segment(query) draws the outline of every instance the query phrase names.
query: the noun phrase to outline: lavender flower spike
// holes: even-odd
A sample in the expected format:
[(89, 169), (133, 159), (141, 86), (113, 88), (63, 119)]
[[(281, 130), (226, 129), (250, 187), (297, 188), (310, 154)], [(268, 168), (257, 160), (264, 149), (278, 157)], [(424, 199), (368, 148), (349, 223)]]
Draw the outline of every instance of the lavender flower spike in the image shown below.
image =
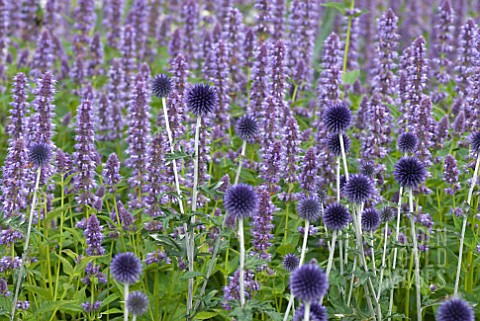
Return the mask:
[(102, 233), (101, 234), (102, 229), (97, 218), (95, 214), (91, 215), (87, 222), (87, 226), (84, 233), (85, 235), (87, 247), (86, 251), (87, 255), (91, 256), (104, 255), (105, 251), (101, 244), (104, 237)]

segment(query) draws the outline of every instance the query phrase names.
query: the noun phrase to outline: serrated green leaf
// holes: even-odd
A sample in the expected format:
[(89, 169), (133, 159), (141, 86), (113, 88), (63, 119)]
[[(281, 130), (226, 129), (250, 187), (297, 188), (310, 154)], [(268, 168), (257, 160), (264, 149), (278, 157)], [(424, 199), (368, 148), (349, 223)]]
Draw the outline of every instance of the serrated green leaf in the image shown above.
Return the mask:
[(203, 278), (203, 274), (197, 271), (191, 271), (186, 273), (180, 277), (180, 280), (184, 280), (193, 278), (202, 276)]
[(195, 317), (196, 320), (207, 320), (212, 318), (218, 315), (218, 313), (217, 312), (213, 312), (201, 311), (203, 312), (199, 312)]
[(343, 74), (343, 83), (353, 85), (356, 81), (358, 78), (360, 74), (360, 70), (351, 70), (353, 71), (349, 71)]
[(327, 3), (321, 4), (321, 6), (333, 8), (337, 10), (343, 15), (345, 14), (346, 5), (342, 2), (329, 2)]

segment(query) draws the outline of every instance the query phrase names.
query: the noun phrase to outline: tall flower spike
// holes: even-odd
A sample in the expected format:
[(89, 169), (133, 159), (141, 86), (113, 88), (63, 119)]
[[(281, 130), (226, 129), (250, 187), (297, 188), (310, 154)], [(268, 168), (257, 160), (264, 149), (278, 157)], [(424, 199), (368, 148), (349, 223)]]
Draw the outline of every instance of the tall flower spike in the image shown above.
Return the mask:
[(285, 31), (285, 14), (287, 10), (286, 5), (286, 1), (284, 0), (274, 0), (272, 4), (272, 17), (271, 17), (273, 28), (273, 32), (272, 36), (274, 40), (279, 40), (283, 38)]
[(322, 111), (326, 103), (335, 103), (339, 102), (340, 97), (341, 71), (341, 46), (339, 37), (334, 32), (327, 37), (324, 43), (322, 57), (321, 70), (318, 82), (317, 92), (320, 109), (319, 110), (318, 119), (321, 119)]
[(198, 46), (198, 31), (199, 17), (200, 15), (198, 5), (198, 1), (194, 0), (187, 0), (183, 1), (182, 12), (183, 28), (182, 33), (184, 37), (182, 53), (184, 54), (187, 62), (188, 62), (192, 69), (196, 69), (198, 65), (197, 59), (199, 58), (198, 53), (199, 53)]
[[(467, 130), (472, 131), (476, 129), (480, 124), (480, 120), (478, 119), (480, 116), (480, 112), (477, 107), (480, 102), (479, 93), (480, 95), (480, 63), (476, 63), (479, 65), (471, 68), (471, 76), (467, 80), (468, 83), (466, 91), (466, 101), (464, 107), (466, 122)], [(478, 38), (477, 43), (478, 48), (480, 51), (480, 35), (477, 35)]]
[(126, 23), (132, 26), (135, 31), (135, 47), (137, 54), (138, 60), (143, 60), (145, 53), (149, 26), (148, 25), (148, 13), (150, 9), (149, 4), (147, 0), (133, 0), (131, 7), (126, 19)]
[(78, 56), (86, 56), (86, 50), (90, 42), (90, 38), (89, 34), (95, 25), (96, 15), (95, 8), (95, 4), (93, 0), (80, 0), (77, 4), (78, 6), (75, 11), (74, 27), (78, 32), (74, 39), (74, 53)]
[(136, 37), (136, 33), (134, 28), (130, 25), (123, 26), (120, 51), (121, 53), (121, 64), (123, 68), (126, 86), (128, 88), (130, 84), (130, 79), (133, 75), (133, 74), (137, 69), (137, 64), (136, 43), (135, 41)]
[(285, 171), (285, 149), (281, 140), (276, 140), (273, 144), (268, 147), (263, 149), (262, 156), (262, 164), (260, 170), (261, 176), (268, 184), (270, 192), (277, 192), (280, 190), (279, 181), (280, 179), (278, 173), (281, 173)]
[(227, 13), (223, 31), (223, 38), (227, 47), (228, 55), (230, 77), (232, 82), (231, 86), (233, 91), (238, 91), (245, 90), (247, 80), (242, 68), (245, 66), (245, 60), (246, 60), (244, 47), (245, 37), (244, 33), (245, 27), (243, 21), (243, 16), (239, 9), (231, 7)]
[(388, 151), (387, 149), (389, 141), (390, 128), (391, 118), (389, 109), (381, 101), (381, 96), (374, 94), (369, 103), (367, 120), (368, 128), (363, 139), (362, 150), (363, 158), (367, 160), (383, 159), (386, 155)]
[(73, 156), (77, 167), (77, 174), (74, 178), (74, 186), (80, 193), (77, 197), (78, 203), (92, 206), (95, 201), (95, 197), (92, 191), (96, 187), (95, 176), (95, 171), (97, 155), (96, 149), (94, 144), (95, 138), (93, 112), (93, 105), (92, 101), (83, 99), (79, 106), (77, 113), (76, 140), (75, 149), (76, 151)]
[(54, 49), (54, 44), (52, 41), (50, 33), (48, 30), (44, 30), (40, 35), (38, 40), (36, 50), (32, 62), (32, 69), (30, 73), (32, 77), (38, 77), (43, 73), (51, 70), (55, 60)]
[(115, 153), (112, 153), (108, 158), (104, 168), (102, 172), (102, 176), (105, 184), (109, 186), (111, 192), (113, 193), (116, 189), (116, 185), (121, 181), (121, 177), (119, 172), (120, 170), (120, 163), (118, 157)]
[(268, 96), (265, 100), (262, 105), (262, 111), (260, 116), (261, 132), (260, 136), (262, 140), (261, 143), (263, 148), (266, 150), (271, 146), (276, 139), (280, 137), (280, 127), (278, 119), (278, 114), (280, 114), (279, 105), (273, 96)]
[(1, 179), (0, 210), (2, 211), (5, 218), (20, 215), (22, 210), (26, 209), (26, 203), (28, 195), (27, 180), (27, 164), (28, 158), (26, 144), (22, 137), (10, 141), (8, 152), (3, 169), (2, 180)]
[(273, 222), (273, 215), (276, 210), (276, 208), (271, 199), (270, 193), (266, 187), (263, 186), (258, 188), (257, 192), (259, 201), (258, 210), (253, 216), (251, 232), (253, 237), (253, 241), (254, 253), (263, 259), (270, 260), (272, 256), (267, 251), (272, 245), (271, 241), (274, 237), (272, 233), (274, 227)]
[(427, 95), (421, 102), (420, 107), (415, 112), (416, 123), (416, 127), (412, 127), (412, 131), (415, 131), (419, 142), (417, 150), (417, 157), (428, 166), (432, 163), (430, 149), (433, 144), (433, 139), (435, 131), (435, 123), (432, 112), (432, 104), (430, 99)]
[(250, 113), (256, 116), (260, 116), (262, 109), (262, 105), (266, 98), (268, 87), (268, 83), (270, 72), (270, 62), (268, 58), (268, 47), (266, 43), (262, 43), (256, 50), (255, 59), (253, 63), (252, 72), (252, 79), (253, 81), (250, 92), (250, 104), (248, 107), (249, 113)]
[(182, 54), (178, 54), (172, 62), (172, 66), (170, 71), (172, 75), (171, 79), (174, 87), (180, 97), (185, 97), (188, 80), (188, 77), (190, 73), (188, 69), (188, 65), (185, 58)]
[[(288, 107), (284, 99), (286, 88), (286, 64), (287, 58), (286, 47), (283, 41), (279, 39), (273, 46), (270, 53), (271, 58), (271, 79), (269, 87), (269, 91), (270, 93), (278, 104), (281, 112), (279, 115), (280, 124), (284, 124), (286, 119), (285, 118), (288, 113)], [(280, 115), (285, 115), (283, 117)]]
[(135, 78), (133, 85), (130, 102), (128, 107), (129, 115), (129, 125), (127, 141), (128, 143), (127, 154), (130, 156), (126, 163), (133, 171), (129, 183), (132, 189), (130, 196), (130, 205), (134, 208), (138, 208), (142, 206), (142, 199), (141, 195), (145, 185), (146, 175), (146, 171), (148, 164), (148, 150), (151, 139), (150, 128), (150, 94), (146, 84), (142, 75), (138, 74)]
[(383, 95), (387, 102), (391, 102), (391, 96), (397, 94), (398, 87), (397, 78), (394, 72), (397, 66), (396, 65), (399, 36), (397, 33), (397, 28), (398, 18), (393, 11), (394, 10), (388, 9), (378, 20), (378, 39), (375, 52), (375, 75), (373, 79), (373, 90)]
[(305, 191), (309, 193), (313, 193), (317, 190), (318, 178), (317, 176), (318, 170), (315, 151), (314, 147), (310, 147), (307, 151), (302, 162), (303, 166), (302, 172), (300, 176), (300, 187)]
[(477, 26), (474, 21), (471, 17), (461, 28), (457, 52), (457, 63), (455, 69), (456, 75), (455, 79), (457, 86), (458, 90), (460, 94), (464, 95), (466, 90), (469, 78), (471, 74), (471, 69), (475, 64), (475, 59), (477, 59), (477, 50), (475, 40), (477, 32)]
[(449, 0), (445, 0), (440, 6), (435, 21), (437, 21), (434, 27), (436, 32), (433, 32), (434, 38), (432, 42), (435, 49), (434, 51), (435, 57), (433, 60), (434, 68), (434, 74), (439, 83), (444, 84), (448, 83), (451, 77), (451, 73), (452, 63), (450, 59), (454, 48), (453, 46), (454, 42), (454, 26), (455, 14)]
[(123, 11), (124, 11), (124, 0), (110, 0), (105, 2), (108, 5), (104, 7), (104, 11), (105, 17), (103, 23), (107, 30), (107, 44), (111, 47), (116, 49), (120, 49), (121, 27)]
[(452, 196), (456, 191), (460, 189), (460, 185), (458, 181), (459, 177), (459, 173), (457, 164), (456, 159), (451, 155), (449, 154), (445, 157), (444, 162), (444, 181), (451, 186), (447, 188), (446, 187), (445, 192)]
[(104, 237), (102, 233), (102, 228), (95, 214), (93, 214), (88, 219), (86, 228), (84, 233), (86, 240), (87, 247), (86, 252), (88, 256), (97, 256), (104, 255), (105, 251), (101, 244)]
[(13, 100), (10, 104), (10, 117), (9, 115), (10, 122), (6, 130), (7, 134), (13, 139), (16, 139), (23, 135), (26, 130), (26, 120), (25, 118), (28, 105), (29, 106), (27, 93), (28, 89), (27, 79), (24, 73), (19, 73), (14, 77), (14, 81), (12, 91), (12, 100)]
[(270, 23), (271, 19), (270, 12), (271, 14), (270, 1), (266, 0), (255, 0), (254, 8), (257, 10), (256, 23), (256, 28), (257, 38), (261, 39), (265, 39), (266, 36), (271, 34), (271, 25)]
[(169, 182), (167, 181), (165, 175), (164, 154), (165, 142), (162, 133), (157, 133), (153, 138), (149, 152), (147, 183), (147, 195), (145, 200), (149, 215), (154, 217), (162, 215), (164, 214), (160, 207), (162, 204), (162, 199), (161, 195), (168, 191)]
[(90, 58), (87, 68), (87, 75), (89, 76), (98, 75), (102, 75), (103, 73), (104, 55), (103, 44), (102, 44), (100, 35), (97, 31), (93, 37), (89, 48)]
[(55, 80), (50, 72), (46, 72), (37, 81), (37, 85), (33, 92), (35, 98), (32, 104), (35, 112), (29, 119), (28, 132), (29, 130), (28, 142), (42, 142), (50, 144), (52, 139), (54, 126), (52, 122), (52, 119), (54, 115), (54, 108), (53, 101), (55, 93)]
[(298, 155), (300, 150), (299, 127), (297, 121), (292, 112), (287, 118), (285, 126), (285, 131), (283, 136), (283, 140), (285, 144), (286, 170), (283, 176), (286, 183), (293, 183), (297, 181), (298, 161)]
[(95, 124), (96, 139), (100, 141), (104, 141), (108, 140), (110, 125), (111, 119), (109, 114), (110, 110), (110, 104), (108, 100), (108, 97), (106, 93), (101, 93), (98, 102), (98, 106), (96, 111)]

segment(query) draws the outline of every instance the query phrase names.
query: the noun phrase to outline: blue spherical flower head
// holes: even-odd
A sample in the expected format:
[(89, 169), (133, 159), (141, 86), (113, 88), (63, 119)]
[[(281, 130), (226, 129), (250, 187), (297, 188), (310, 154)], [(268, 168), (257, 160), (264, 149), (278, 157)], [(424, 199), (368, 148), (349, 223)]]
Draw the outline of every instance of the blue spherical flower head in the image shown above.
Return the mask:
[(216, 109), (217, 105), (218, 98), (216, 90), (208, 84), (199, 83), (192, 86), (188, 91), (186, 96), (187, 108), (194, 114), (198, 116), (204, 117), (208, 114), (212, 112)]
[(395, 210), (393, 207), (389, 206), (384, 206), (380, 212), (381, 221), (383, 222), (387, 222), (392, 220), (395, 216)]
[[(315, 302), (312, 302), (310, 306), (310, 320), (313, 321), (326, 321), (328, 320), (328, 316), (327, 311), (325, 307)], [(304, 321), (305, 307), (302, 303), (298, 310), (296, 310), (294, 315), (292, 321)]]
[(401, 187), (408, 188), (414, 188), (425, 180), (427, 175), (427, 172), (423, 164), (417, 158), (413, 157), (402, 157), (394, 166), (394, 178)]
[(285, 256), (282, 263), (285, 269), (286, 270), (290, 272), (294, 271), (299, 265), (299, 257), (294, 254), (290, 254), (290, 253), (286, 255)]
[(351, 216), (348, 210), (342, 205), (338, 203), (330, 203), (325, 209), (323, 215), (323, 221), (326, 227), (330, 230), (340, 230), (346, 227), (351, 219)]
[(365, 175), (366, 176), (371, 177), (375, 174), (376, 170), (375, 164), (373, 162), (364, 160), (361, 162), (360, 169), (361, 174)]
[(34, 143), (29, 149), (28, 154), (29, 162), (38, 167), (41, 167), (46, 165), (51, 162), (52, 153), (51, 149), (49, 145), (44, 143)]
[(257, 195), (253, 187), (247, 184), (240, 183), (232, 186), (226, 191), (224, 198), (224, 205), (229, 215), (230, 215), (236, 219), (241, 218), (245, 218), (255, 213), (257, 209), (258, 205), (258, 200)]
[[(328, 137), (327, 146), (330, 151), (337, 157), (341, 155), (341, 147), (339, 134), (330, 134)], [(349, 151), (350, 147), (350, 140), (347, 135), (343, 134), (342, 135), (343, 142), (344, 146), (344, 150), (346, 154)]]
[(351, 175), (345, 184), (344, 189), (343, 189), (348, 200), (354, 203), (361, 203), (365, 201), (373, 195), (375, 191), (372, 180), (368, 177), (362, 174), (355, 174)]
[(151, 84), (152, 94), (157, 97), (160, 98), (167, 98), (172, 90), (172, 82), (170, 78), (166, 75), (165, 74), (161, 74), (154, 77)]
[(140, 259), (131, 252), (125, 253), (120, 253), (116, 255), (112, 260), (110, 267), (112, 277), (117, 281), (124, 284), (133, 284), (137, 282), (139, 278), (142, 271), (142, 267)]
[(310, 264), (305, 264), (293, 271), (290, 278), (290, 285), (292, 294), (300, 300), (306, 302), (312, 302), (318, 300), (327, 293), (329, 285), (326, 273), (316, 265)]
[(480, 151), (480, 132), (475, 132), (471, 134), (470, 139), (472, 150), (472, 152), (477, 153)]
[(306, 220), (311, 221), (317, 221), (321, 214), (321, 205), (319, 201), (316, 197), (305, 197), (298, 202), (297, 207), (297, 212), (299, 216), (300, 217)]
[(361, 219), (362, 230), (372, 232), (376, 230), (380, 225), (381, 221), (380, 214), (375, 208), (368, 208), (363, 211)]
[(448, 300), (447, 300), (442, 303), (437, 311), (437, 321), (474, 321), (475, 317), (473, 309), (469, 303), (461, 299), (457, 298), (453, 298)]
[(143, 292), (139, 291), (136, 291), (129, 294), (126, 303), (128, 310), (132, 315), (139, 316), (143, 314), (147, 311), (148, 307), (148, 298)]
[(255, 138), (257, 134), (258, 130), (258, 123), (256, 119), (252, 116), (248, 115), (244, 115), (238, 119), (235, 127), (237, 135), (243, 140), (247, 141), (248, 142), (252, 142)]
[(345, 103), (339, 103), (328, 106), (324, 114), (323, 120), (326, 127), (328, 131), (332, 133), (337, 134), (345, 132), (350, 125), (352, 118), (350, 110)]
[(408, 132), (404, 133), (402, 133), (399, 137), (397, 142), (397, 146), (398, 150), (402, 153), (413, 153), (417, 149), (418, 143), (418, 139), (416, 135), (412, 133)]

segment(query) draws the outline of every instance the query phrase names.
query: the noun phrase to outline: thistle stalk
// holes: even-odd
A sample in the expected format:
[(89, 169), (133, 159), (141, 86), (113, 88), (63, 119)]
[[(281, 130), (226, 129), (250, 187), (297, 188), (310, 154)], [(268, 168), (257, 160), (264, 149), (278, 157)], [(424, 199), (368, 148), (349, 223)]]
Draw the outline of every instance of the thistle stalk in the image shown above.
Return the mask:
[(240, 294), (240, 304), (241, 308), (243, 308), (245, 304), (245, 283), (244, 285), (245, 279), (245, 269), (244, 271), (245, 263), (245, 251), (244, 236), (243, 219), (241, 216), (238, 221), (238, 231), (240, 247), (240, 273), (239, 280), (240, 290), (239, 288)]
[(310, 303), (308, 300), (306, 303), (305, 301), (304, 308), (305, 308), (304, 311), (304, 321), (309, 321), (310, 319)]
[(419, 268), (420, 264), (419, 257), (417, 240), (416, 235), (416, 229), (414, 220), (413, 215), (413, 193), (411, 188), (409, 191), (409, 201), (410, 215), (411, 229), (413, 241), (413, 247), (415, 267), (415, 276), (416, 294), (417, 316), (417, 320), (420, 321), (422, 320), (421, 303), (420, 272)]
[(14, 298), (12, 304), (11, 321), (15, 320), (15, 312), (19, 294), (21, 282), (25, 268), (25, 260), (27, 257), (27, 255), (31, 233), (31, 231), (33, 220), (33, 214), (36, 206), (37, 200), (37, 191), (38, 191), (42, 167), (38, 166), (33, 197), (31, 206), (30, 211), (28, 224), (27, 233), (25, 240), (24, 249), (22, 255), (22, 259), (17, 281)]
[[(402, 200), (403, 188), (404, 187), (400, 186), (398, 203), (397, 210), (396, 234), (397, 242), (400, 231), (400, 222), (401, 206)], [(393, 300), (394, 288), (392, 287), (390, 291), (389, 313), (389, 321), (391, 320), (391, 318), (393, 307)], [(394, 253), (392, 267), (392, 275), (396, 268), (398, 248), (396, 246), (394, 249)]]
[[(463, 249), (467, 220), (467, 215), (464, 215), (463, 218), (462, 228), (460, 240), (459, 251), (459, 255), (457, 268), (455, 281), (454, 292), (454, 296), (457, 295), (458, 291), (462, 261), (463, 253)], [(477, 159), (472, 180), (467, 199), (467, 203), (470, 208), (471, 202), (474, 188), (478, 177), (478, 173), (480, 161), (480, 151), (477, 155)]]
[(124, 321), (128, 321), (128, 315), (129, 313), (127, 303), (129, 292), (129, 285), (130, 284), (126, 283), (124, 285)]

